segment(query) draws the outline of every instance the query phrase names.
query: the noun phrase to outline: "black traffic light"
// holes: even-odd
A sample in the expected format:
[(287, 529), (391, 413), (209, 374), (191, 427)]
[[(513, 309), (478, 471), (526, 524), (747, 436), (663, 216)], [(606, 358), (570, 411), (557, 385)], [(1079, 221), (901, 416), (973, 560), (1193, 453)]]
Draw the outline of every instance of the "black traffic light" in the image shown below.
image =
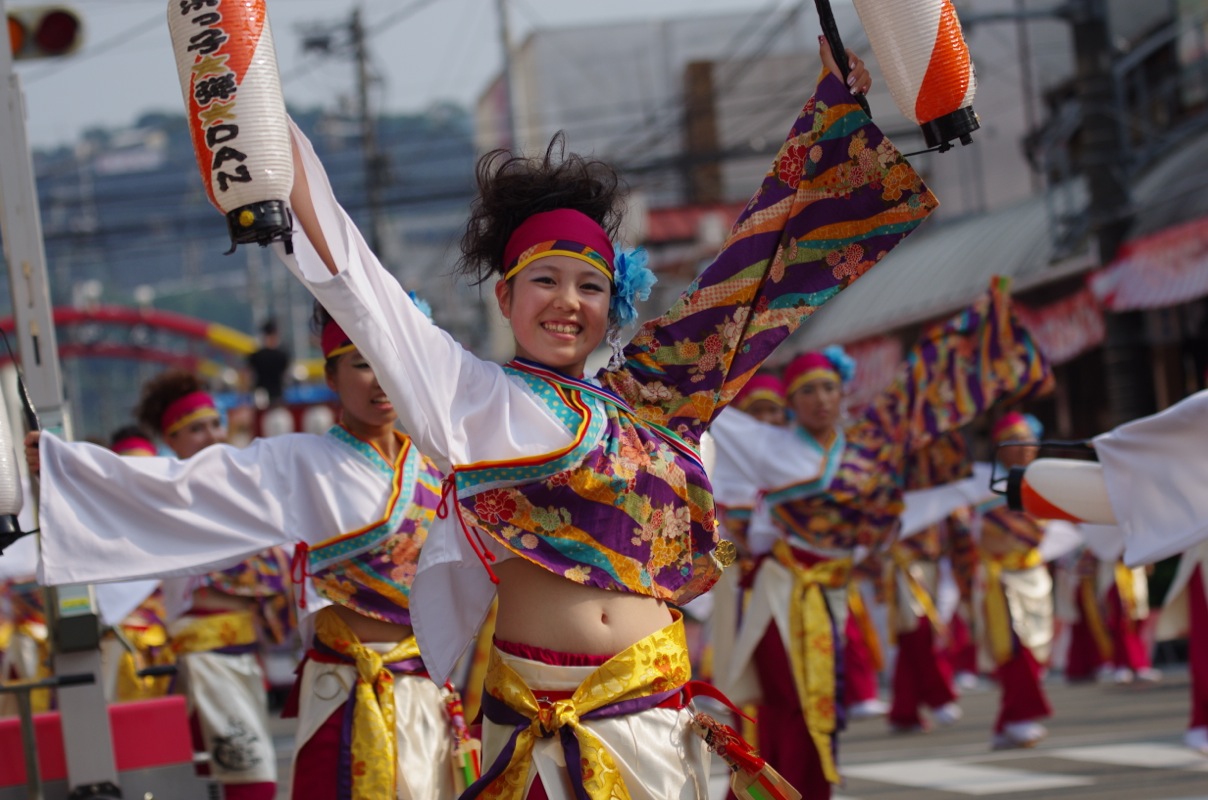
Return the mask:
[(7, 29), (14, 60), (54, 57), (67, 55), (78, 49), (83, 39), (83, 25), (75, 11), (61, 6), (37, 6), (9, 9), (7, 13)]

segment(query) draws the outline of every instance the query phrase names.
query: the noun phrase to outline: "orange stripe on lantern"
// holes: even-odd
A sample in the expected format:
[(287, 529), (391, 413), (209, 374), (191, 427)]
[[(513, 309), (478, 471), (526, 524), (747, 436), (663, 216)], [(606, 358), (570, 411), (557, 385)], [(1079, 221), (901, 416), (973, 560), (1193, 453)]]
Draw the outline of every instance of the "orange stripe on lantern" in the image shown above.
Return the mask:
[(971, 72), (970, 59), (955, 9), (948, 0), (944, 0), (941, 11), (934, 49), (916, 99), (915, 114), (920, 125), (959, 109), (968, 92)]

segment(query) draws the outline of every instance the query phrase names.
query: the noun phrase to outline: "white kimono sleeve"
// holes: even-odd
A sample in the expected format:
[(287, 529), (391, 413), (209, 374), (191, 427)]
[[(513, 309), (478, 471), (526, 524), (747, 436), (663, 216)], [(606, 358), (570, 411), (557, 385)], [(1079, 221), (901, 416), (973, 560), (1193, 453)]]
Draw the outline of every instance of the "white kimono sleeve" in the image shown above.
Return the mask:
[(294, 228), (294, 255), (286, 255), (279, 244), (276, 253), (335, 319), (374, 368), (375, 374), (397, 411), (403, 428), (411, 435), (419, 448), (447, 473), (456, 465), (545, 454), (572, 441), (571, 432), (518, 384), (510, 380), (499, 365), (475, 357), (421, 313), (395, 278), (381, 265), (335, 197), (325, 173), (309, 142), (296, 127), (291, 127), (293, 142), (302, 162), (319, 225), (339, 272), (333, 277), (300, 227)]
[(1101, 464), (1111, 507), (1125, 538), (1124, 560), (1130, 566), (1151, 563), (1184, 551), (1208, 539), (1208, 391), (1200, 391), (1161, 413), (1128, 423), (1096, 438), (1093, 443)]
[(800, 440), (791, 427), (781, 427), (770, 425), (734, 408), (725, 408), (708, 428), (716, 445), (716, 467), (712, 477), (718, 501), (730, 505), (751, 505), (739, 496), (732, 496), (735, 491), (741, 495), (750, 485), (759, 490), (770, 490), (814, 479), (821, 475), (824, 464), (823, 454)]
[(103, 582), (201, 573), (231, 565), (267, 548), (293, 541), (306, 507), (294, 498), (288, 467), (293, 460), (291, 436), (257, 440), (245, 450), (216, 444), (187, 460), (161, 457), (124, 457), (98, 446), (77, 442), (65, 442), (46, 432), (40, 438), (41, 473), (40, 498), (41, 560), (38, 580), (45, 585)]

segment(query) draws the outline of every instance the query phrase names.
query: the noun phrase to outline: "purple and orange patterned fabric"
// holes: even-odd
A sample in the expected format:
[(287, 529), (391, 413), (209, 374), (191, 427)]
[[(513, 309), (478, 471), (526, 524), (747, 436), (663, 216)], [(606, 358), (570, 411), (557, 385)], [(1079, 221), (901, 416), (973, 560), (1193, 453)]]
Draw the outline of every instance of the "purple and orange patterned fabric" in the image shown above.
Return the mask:
[(289, 587), (290, 559), (281, 548), (274, 547), (224, 570), (206, 574), (200, 584), (222, 594), (255, 599), (257, 616), (273, 644), (285, 643), (297, 624)]
[[(325, 545), (316, 545), (308, 551), (311, 568), (308, 572), (318, 593), (329, 600), (367, 617), (397, 624), (410, 625), (410, 589), (415, 576), (420, 552), (439, 504), (442, 474), (431, 460), (419, 453), (404, 434), (396, 432), (403, 444), (397, 462), (392, 465), (371, 445), (336, 426), (327, 433), (352, 449), (394, 480), (396, 488), (391, 499), (391, 506), (382, 523), (350, 535), (346, 533), (333, 540), (333, 547), (354, 545), (350, 554), (331, 553), (328, 558)], [(366, 548), (355, 546), (355, 535), (367, 536), (373, 543)]]
[(846, 445), (833, 478), (818, 491), (772, 505), (772, 518), (782, 532), (810, 548), (849, 550), (859, 545), (875, 547), (892, 531), (903, 508), (902, 489), (912, 456), (934, 446), (946, 435), (972, 421), (997, 404), (1016, 401), (1048, 391), (1052, 381), (1048, 365), (1012, 313), (1005, 285), (997, 280), (986, 295), (948, 321), (931, 327), (911, 349), (894, 384), (870, 403), (861, 416), (845, 429)]
[(455, 478), (463, 522), (484, 531), (514, 554), (582, 584), (685, 603), (714, 585), (720, 570), (713, 554), (718, 539), (711, 485), (693, 451), (703, 432), (776, 347), (814, 311), (878, 262), (935, 208), (938, 203), (900, 153), (869, 120), (840, 81), (827, 74), (799, 116), (761, 186), (739, 218), (723, 251), (665, 315), (644, 325), (626, 349), (623, 366), (596, 375), (607, 398), (516, 361), (510, 366), (576, 437), (569, 449), (526, 461), (458, 467)]

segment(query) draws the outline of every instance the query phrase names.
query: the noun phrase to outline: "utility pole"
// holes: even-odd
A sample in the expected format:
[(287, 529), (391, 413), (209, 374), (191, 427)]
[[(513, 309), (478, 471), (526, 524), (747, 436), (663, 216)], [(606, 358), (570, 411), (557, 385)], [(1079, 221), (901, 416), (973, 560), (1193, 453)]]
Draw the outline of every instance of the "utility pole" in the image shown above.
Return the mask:
[(355, 8), (346, 24), (337, 26), (322, 25), (308, 26), (303, 38), (303, 50), (353, 59), (356, 76), (357, 117), (361, 142), (366, 202), (369, 218), (368, 242), (371, 248), (383, 261), (384, 225), (382, 190), (385, 183), (387, 160), (377, 147), (376, 120), (370, 107), (369, 90), (375, 78), (372, 74), (366, 32), (359, 8)]
[[(1071, 0), (1070, 11), (1077, 68), (1077, 89), (1083, 112), (1082, 129), (1082, 171), (1086, 176), (1090, 193), (1089, 208), (1091, 232), (1098, 246), (1100, 263), (1107, 264), (1113, 260), (1129, 229), (1132, 215), (1124, 124), (1125, 110), (1117, 106), (1112, 77), (1113, 49), (1110, 34), (1110, 22), (1106, 0)], [(1156, 411), (1143, 312), (1126, 312), (1107, 314), (1107, 336), (1103, 351), (1108, 410), (1111, 416), (1108, 425), (1113, 426)]]
[(514, 104), (515, 94), (513, 86), (513, 63), (510, 30), (508, 18), (506, 0), (496, 0), (498, 23), (498, 29), (502, 53), (502, 79), (505, 98), (505, 128), (507, 136), (506, 147), (517, 154), (521, 148), (517, 133), (517, 123)]
[(349, 24), (349, 34), (356, 67), (358, 108), (361, 136), (367, 206), (370, 219), (369, 243), (372, 250), (382, 258), (383, 252), (382, 246), (384, 240), (381, 190), (386, 163), (377, 148), (376, 121), (370, 110), (369, 88), (373, 78), (370, 73), (369, 54), (360, 9), (355, 8)]

